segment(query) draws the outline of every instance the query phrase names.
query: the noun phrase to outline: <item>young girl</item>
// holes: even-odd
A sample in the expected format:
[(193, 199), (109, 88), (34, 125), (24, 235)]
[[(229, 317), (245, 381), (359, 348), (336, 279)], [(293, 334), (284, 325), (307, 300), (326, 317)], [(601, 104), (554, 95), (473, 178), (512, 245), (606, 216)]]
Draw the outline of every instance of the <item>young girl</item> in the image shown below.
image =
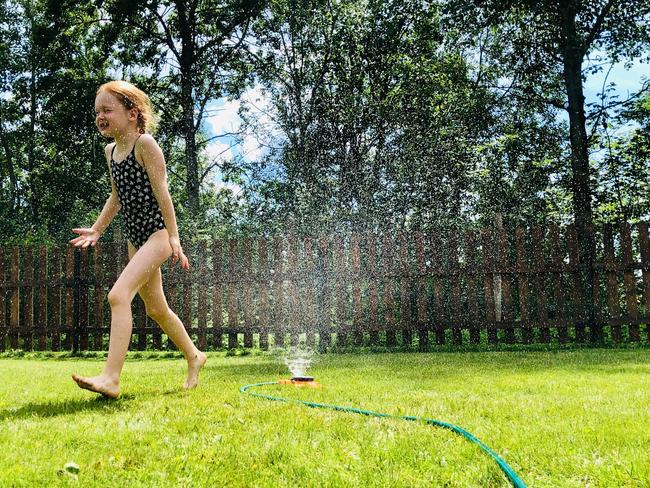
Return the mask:
[(104, 148), (113, 190), (92, 228), (72, 229), (78, 236), (69, 242), (83, 249), (95, 245), (100, 236), (118, 212), (122, 211), (126, 224), (129, 262), (109, 292), (108, 297), (112, 315), (108, 357), (102, 373), (94, 377), (72, 376), (80, 387), (114, 399), (119, 396), (119, 379), (130, 341), (132, 326), (131, 302), (137, 292), (145, 303), (147, 316), (153, 318), (183, 353), (188, 363), (188, 374), (183, 388), (197, 387), (199, 371), (206, 362), (206, 355), (196, 348), (178, 317), (168, 306), (163, 291), (160, 266), (172, 255), (172, 264), (179, 262), (183, 269), (189, 269), (189, 263), (180, 244), (174, 208), (167, 186), (165, 161), (162, 151), (150, 133), (155, 127), (154, 115), (148, 95), (126, 81), (113, 81), (98, 87), (95, 102), (96, 125), (103, 136), (115, 140)]

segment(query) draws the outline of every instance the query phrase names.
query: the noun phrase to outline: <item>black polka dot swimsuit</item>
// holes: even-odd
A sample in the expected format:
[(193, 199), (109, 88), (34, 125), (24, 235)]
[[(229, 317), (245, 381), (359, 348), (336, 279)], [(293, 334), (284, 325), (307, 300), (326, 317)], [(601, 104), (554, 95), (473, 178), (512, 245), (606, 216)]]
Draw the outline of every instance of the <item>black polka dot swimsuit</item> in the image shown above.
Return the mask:
[(157, 201), (153, 192), (147, 172), (136, 160), (135, 155), (135, 143), (133, 149), (123, 161), (118, 163), (113, 158), (115, 145), (111, 153), (111, 172), (117, 191), (121, 208), (126, 224), (126, 233), (131, 244), (137, 248), (141, 247), (153, 233), (165, 227), (163, 217)]

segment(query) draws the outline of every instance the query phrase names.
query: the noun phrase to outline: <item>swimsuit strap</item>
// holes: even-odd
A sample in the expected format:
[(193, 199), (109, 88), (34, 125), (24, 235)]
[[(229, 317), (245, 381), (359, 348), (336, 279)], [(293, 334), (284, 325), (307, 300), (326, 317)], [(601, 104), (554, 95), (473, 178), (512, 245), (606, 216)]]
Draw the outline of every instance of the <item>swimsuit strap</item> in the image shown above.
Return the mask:
[[(140, 134), (136, 139), (133, 145), (133, 147), (130, 153), (129, 154), (133, 153), (135, 157), (134, 150), (135, 152), (135, 146), (137, 142), (142, 134)], [(116, 145), (116, 143), (115, 142), (111, 152), (111, 159), (114, 160), (114, 152)]]
[(134, 154), (135, 157), (135, 147), (137, 143), (137, 142), (142, 134), (139, 134), (135, 141), (134, 142), (133, 147), (131, 152)]

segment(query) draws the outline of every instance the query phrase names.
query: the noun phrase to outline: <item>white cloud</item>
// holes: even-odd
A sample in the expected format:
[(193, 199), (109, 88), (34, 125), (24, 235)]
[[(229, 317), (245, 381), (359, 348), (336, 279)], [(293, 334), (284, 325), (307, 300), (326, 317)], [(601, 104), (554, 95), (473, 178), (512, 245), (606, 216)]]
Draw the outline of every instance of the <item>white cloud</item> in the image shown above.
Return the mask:
[(219, 180), (220, 181), (217, 181), (215, 186), (216, 186), (217, 191), (221, 191), (223, 189), (229, 190), (232, 192), (235, 197), (239, 197), (242, 191), (242, 187), (236, 184)]
[(237, 132), (239, 129), (242, 121), (238, 114), (240, 104), (238, 100), (232, 101), (224, 100), (222, 104), (210, 109), (217, 113), (207, 118), (207, 122), (210, 126), (213, 133), (218, 136), (219, 135), (231, 132)]
[[(216, 136), (228, 133), (235, 133), (241, 130), (242, 121), (237, 112), (243, 102), (248, 108), (248, 116), (254, 122), (254, 126), (239, 136), (241, 144), (238, 150), (244, 159), (250, 161), (259, 159), (264, 155), (266, 148), (277, 136), (275, 123), (272, 118), (272, 106), (269, 99), (262, 91), (261, 87), (257, 85), (243, 93), (239, 100), (229, 101), (225, 99), (220, 99), (209, 109), (214, 113), (205, 119), (210, 128), (210, 132)], [(228, 139), (228, 135), (222, 139)]]
[(213, 141), (206, 146), (206, 153), (208, 157), (210, 164), (218, 161), (221, 162), (227, 161), (233, 158), (233, 154), (230, 145), (219, 141)]

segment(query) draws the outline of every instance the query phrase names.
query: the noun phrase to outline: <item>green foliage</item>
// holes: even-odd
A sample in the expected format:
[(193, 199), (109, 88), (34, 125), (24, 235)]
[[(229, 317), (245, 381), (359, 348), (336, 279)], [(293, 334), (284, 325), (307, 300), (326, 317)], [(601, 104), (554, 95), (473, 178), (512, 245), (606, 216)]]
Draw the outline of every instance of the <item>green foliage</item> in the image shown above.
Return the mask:
[[(61, 242), (70, 239), (70, 227), (91, 225), (109, 192), (102, 140), (94, 128), (92, 108), (96, 86), (110, 78), (128, 78), (149, 93), (162, 118), (156, 137), (167, 159), (170, 188), (184, 237), (273, 233), (292, 227), (300, 231), (431, 229), (493, 222), (494, 213), (504, 214), (506, 224), (566, 222), (577, 216), (576, 196), (582, 198), (582, 215), (593, 202), (594, 221), (648, 219), (648, 97), (633, 104), (610, 100), (584, 106), (581, 78), (604, 68), (599, 61), (580, 71), (587, 55), (607, 62), (643, 57), (649, 40), (647, 2), (559, 2), (446, 0), (440, 3), (411, 0), (274, 0), (262, 3), (249, 0), (53, 2), (45, 0), (12, 0), (0, 6), (0, 243)], [(257, 136), (265, 143), (265, 154), (251, 162), (240, 153), (230, 161), (212, 160), (207, 156), (209, 104), (221, 96), (236, 100), (249, 88), (258, 88), (270, 103), (262, 113), (243, 100), (241, 111), (247, 133), (234, 137)], [(557, 121), (560, 110), (570, 110), (569, 126)], [(227, 185), (214, 182), (218, 173)]]
[(647, 196), (650, 192), (650, 95), (646, 95), (621, 113), (621, 123), (631, 124), (634, 128), (624, 132), (622, 136), (610, 135), (610, 126), (604, 129), (605, 135), (598, 141), (606, 155), (598, 162), (597, 170), (600, 176), (599, 185), (596, 191), (596, 218), (600, 221), (636, 222), (650, 219), (650, 200)]
[(92, 110), (95, 89), (105, 76), (106, 62), (97, 46), (92, 25), (98, 15), (90, 2), (77, 2), (69, 8), (61, 9), (55, 2), (25, 1), (4, 3), (9, 20), (3, 45), (12, 56), (3, 59), (3, 88), (5, 95), (0, 100), (0, 111), (2, 115), (0, 163), (2, 170), (2, 184), (0, 188), (0, 234), (3, 242), (42, 242), (65, 239), (70, 236), (69, 227), (84, 225), (83, 220), (90, 209), (100, 205), (107, 195), (103, 146), (94, 129)]

